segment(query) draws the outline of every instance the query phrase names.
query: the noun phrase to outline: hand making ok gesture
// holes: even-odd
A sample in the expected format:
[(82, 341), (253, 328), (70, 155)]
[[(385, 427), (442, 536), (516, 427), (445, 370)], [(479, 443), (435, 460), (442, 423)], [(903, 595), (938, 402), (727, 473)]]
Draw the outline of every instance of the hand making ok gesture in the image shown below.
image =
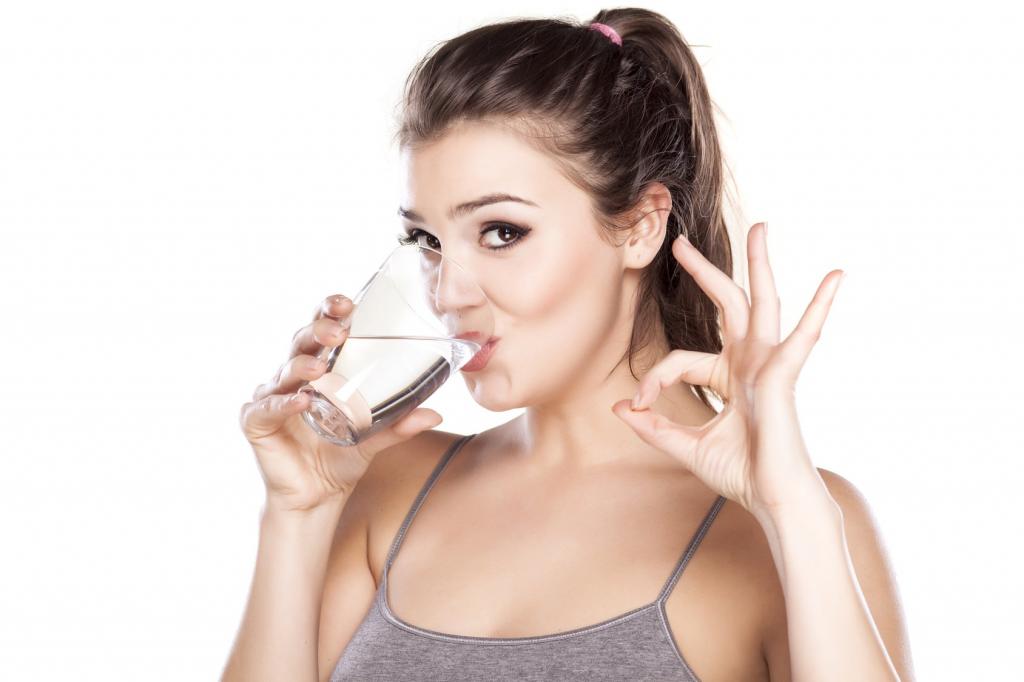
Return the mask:
[[(829, 271), (794, 330), (780, 343), (779, 301), (767, 255), (765, 224), (760, 222), (751, 228), (747, 237), (751, 295), (749, 304), (745, 291), (681, 236), (672, 244), (673, 255), (721, 310), (723, 322), (723, 349), (720, 355), (679, 349), (672, 351), (641, 378), (636, 407), (623, 399), (612, 408), (646, 442), (679, 460), (709, 487), (752, 512), (771, 512), (806, 495), (820, 494), (826, 490), (803, 442), (795, 407), (795, 384), (800, 370), (818, 338), (844, 271)], [(724, 398), (725, 406), (719, 414), (698, 428), (679, 424), (648, 408), (662, 389), (680, 380), (712, 389)]]

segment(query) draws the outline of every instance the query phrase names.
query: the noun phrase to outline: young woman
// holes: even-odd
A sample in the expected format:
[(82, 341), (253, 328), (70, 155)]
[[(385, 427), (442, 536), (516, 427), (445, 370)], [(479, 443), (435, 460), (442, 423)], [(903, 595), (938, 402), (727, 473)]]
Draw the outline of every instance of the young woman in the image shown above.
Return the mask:
[(751, 298), (732, 279), (732, 259), (723, 211), (725, 169), (700, 65), (671, 21), (652, 11), (616, 8), (582, 24), (564, 20), (517, 20), (480, 27), (439, 46), (409, 76), (399, 139), (407, 181), (400, 209), (408, 240), (440, 250), (477, 276), (495, 319), (495, 343), (484, 367), (461, 372), (476, 402), (494, 411), (525, 407), (523, 415), (493, 429), (465, 436), (435, 430), (441, 415), (424, 407), (359, 446), (338, 448), (317, 437), (299, 418), (306, 404), (296, 389), (325, 371), (313, 361), (319, 349), (344, 343), (348, 298), (329, 296), (293, 340), (292, 356), (241, 410), (242, 429), (254, 448), (267, 488), (252, 594), (222, 679), (229, 680), (912, 680), (911, 661), (896, 586), (866, 501), (846, 479), (814, 466), (800, 435), (793, 394), (798, 374), (820, 332), (843, 272), (828, 272), (794, 331), (780, 338), (779, 309), (762, 222), (747, 232)]

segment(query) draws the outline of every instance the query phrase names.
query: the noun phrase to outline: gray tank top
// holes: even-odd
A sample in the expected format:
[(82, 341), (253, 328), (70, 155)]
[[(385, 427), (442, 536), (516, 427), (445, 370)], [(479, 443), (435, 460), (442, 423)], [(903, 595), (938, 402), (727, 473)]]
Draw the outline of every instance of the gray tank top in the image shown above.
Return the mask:
[(477, 680), (531, 682), (558, 680), (616, 681), (627, 680), (698, 682), (697, 678), (674, 643), (664, 606), (670, 593), (727, 498), (717, 497), (654, 601), (595, 624), (552, 634), (526, 637), (494, 638), (451, 634), (421, 628), (405, 622), (392, 613), (387, 602), (387, 573), (418, 509), (453, 455), (476, 434), (457, 439), (438, 462), (410, 509), (389, 550), (374, 603), (349, 642), (331, 676), (330, 681)]

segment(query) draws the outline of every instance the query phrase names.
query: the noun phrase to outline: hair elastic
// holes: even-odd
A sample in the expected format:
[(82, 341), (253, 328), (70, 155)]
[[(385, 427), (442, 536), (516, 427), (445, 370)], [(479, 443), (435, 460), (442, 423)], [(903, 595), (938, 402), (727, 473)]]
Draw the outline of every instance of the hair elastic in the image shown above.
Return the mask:
[(611, 41), (620, 46), (622, 45), (622, 40), (618, 33), (611, 27), (605, 24), (598, 22), (591, 23), (589, 28), (599, 31), (608, 37)]

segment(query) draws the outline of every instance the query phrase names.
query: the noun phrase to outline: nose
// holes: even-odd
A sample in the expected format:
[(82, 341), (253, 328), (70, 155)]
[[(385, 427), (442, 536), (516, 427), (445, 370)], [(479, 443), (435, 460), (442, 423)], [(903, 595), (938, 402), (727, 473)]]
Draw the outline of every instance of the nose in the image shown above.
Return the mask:
[(456, 314), (460, 311), (487, 304), (487, 299), (475, 275), (445, 256), (436, 263), (436, 279), (433, 283), (434, 288), (433, 297), (436, 310), (442, 314)]

